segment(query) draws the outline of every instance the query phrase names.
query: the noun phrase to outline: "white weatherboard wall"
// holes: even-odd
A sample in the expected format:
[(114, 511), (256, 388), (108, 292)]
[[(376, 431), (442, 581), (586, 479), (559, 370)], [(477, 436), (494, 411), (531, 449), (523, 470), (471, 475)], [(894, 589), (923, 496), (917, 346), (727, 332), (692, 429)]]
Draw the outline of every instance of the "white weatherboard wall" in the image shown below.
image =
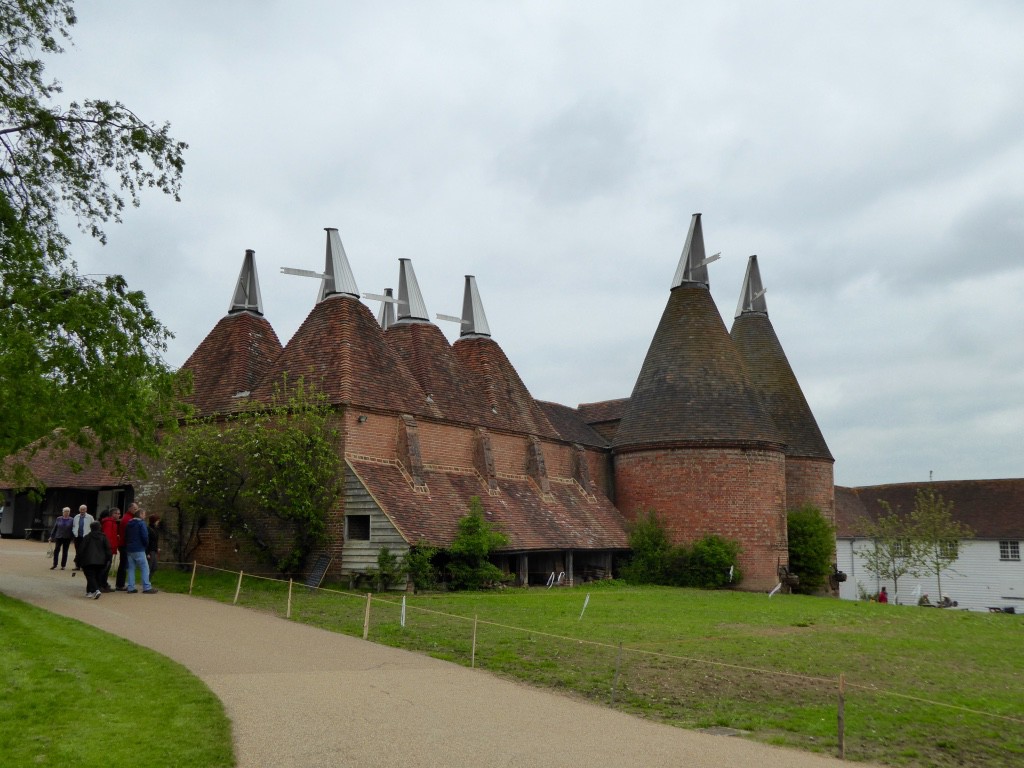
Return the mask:
[[(941, 576), (942, 592), (957, 602), (960, 609), (985, 611), (993, 607), (1014, 607), (1017, 614), (1024, 614), (1024, 561), (1000, 561), (999, 541), (974, 539), (960, 542), (958, 559)], [(847, 574), (847, 580), (840, 585), (840, 599), (859, 600), (861, 591), (874, 595), (885, 585), (890, 595), (890, 602), (908, 605), (917, 604), (916, 589), (920, 586), (920, 593), (927, 593), (934, 604), (941, 598), (936, 577), (916, 578), (910, 575), (900, 578), (898, 595), (891, 581), (880, 580), (865, 568), (862, 559), (855, 551), (873, 547), (871, 539), (837, 539), (837, 566)], [(1024, 540), (1019, 548), (1024, 552)]]

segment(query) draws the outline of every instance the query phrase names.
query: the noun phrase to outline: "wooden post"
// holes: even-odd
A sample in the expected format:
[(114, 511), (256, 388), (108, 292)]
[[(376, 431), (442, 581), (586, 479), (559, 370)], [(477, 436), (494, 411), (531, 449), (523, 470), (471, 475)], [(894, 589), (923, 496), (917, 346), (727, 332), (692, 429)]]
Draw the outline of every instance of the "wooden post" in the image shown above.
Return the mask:
[(242, 583), (243, 575), (244, 572), (240, 570), (239, 577), (233, 602), (233, 604), (237, 604), (239, 596)]
[(845, 676), (842, 672), (839, 677), (838, 710), (837, 724), (838, 728), (838, 755), (839, 759), (845, 759)]
[(289, 586), (287, 602), (286, 614), (286, 618), (290, 620), (291, 613), (292, 597), (293, 579), (289, 578)]
[(472, 635), (471, 658), (471, 668), (475, 668), (475, 658), (477, 635), (477, 629), (478, 615), (474, 615), (473, 631)]
[(611, 696), (610, 705), (614, 707), (620, 671), (622, 652), (622, 642), (620, 641), (618, 648), (613, 685)]
[(363, 633), (362, 639), (367, 640), (368, 638), (372, 597), (372, 593), (367, 593), (366, 598), (366, 602), (364, 618)]
[(193, 586), (195, 578), (197, 565), (197, 561), (193, 561), (193, 567), (190, 582), (188, 593), (190, 595), (192, 594)]

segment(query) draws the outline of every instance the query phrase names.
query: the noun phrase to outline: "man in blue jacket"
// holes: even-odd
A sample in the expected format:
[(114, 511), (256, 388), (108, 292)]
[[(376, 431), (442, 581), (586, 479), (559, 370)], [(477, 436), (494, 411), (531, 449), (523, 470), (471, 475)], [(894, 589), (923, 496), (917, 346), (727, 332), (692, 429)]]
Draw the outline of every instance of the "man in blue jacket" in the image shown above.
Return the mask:
[(145, 520), (146, 513), (139, 508), (136, 516), (125, 526), (125, 537), (123, 545), (127, 559), (127, 575), (126, 592), (131, 593), (138, 593), (135, 584), (135, 578), (136, 566), (141, 571), (143, 594), (152, 594), (157, 592), (150, 583), (150, 571), (147, 557), (148, 539), (148, 532)]

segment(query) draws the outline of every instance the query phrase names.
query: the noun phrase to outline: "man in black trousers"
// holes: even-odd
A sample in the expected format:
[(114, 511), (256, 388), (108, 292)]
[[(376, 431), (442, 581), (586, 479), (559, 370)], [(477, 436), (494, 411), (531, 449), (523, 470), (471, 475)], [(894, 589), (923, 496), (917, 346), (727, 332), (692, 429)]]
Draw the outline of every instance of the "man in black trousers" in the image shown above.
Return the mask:
[(126, 591), (127, 565), (127, 554), (124, 543), (126, 530), (128, 523), (135, 518), (138, 508), (137, 503), (132, 503), (121, 517), (118, 524), (119, 540), (119, 559), (115, 585), (115, 591)]

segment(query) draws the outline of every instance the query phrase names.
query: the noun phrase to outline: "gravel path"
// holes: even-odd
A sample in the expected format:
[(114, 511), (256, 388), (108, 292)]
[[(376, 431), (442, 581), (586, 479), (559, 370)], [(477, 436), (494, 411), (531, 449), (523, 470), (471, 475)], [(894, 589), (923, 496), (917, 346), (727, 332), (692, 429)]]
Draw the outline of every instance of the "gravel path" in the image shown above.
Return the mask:
[(439, 660), (302, 625), (243, 608), (176, 594), (106, 594), (98, 600), (85, 600), (82, 576), (72, 579), (69, 571), (50, 571), (43, 543), (0, 539), (0, 592), (82, 621), (152, 649), (183, 664), (210, 687), (223, 702), (232, 722), (236, 755), (239, 767), (432, 766), (566, 766), (729, 768), (821, 768), (843, 764), (831, 758), (766, 746), (739, 738), (689, 731), (651, 722)]

